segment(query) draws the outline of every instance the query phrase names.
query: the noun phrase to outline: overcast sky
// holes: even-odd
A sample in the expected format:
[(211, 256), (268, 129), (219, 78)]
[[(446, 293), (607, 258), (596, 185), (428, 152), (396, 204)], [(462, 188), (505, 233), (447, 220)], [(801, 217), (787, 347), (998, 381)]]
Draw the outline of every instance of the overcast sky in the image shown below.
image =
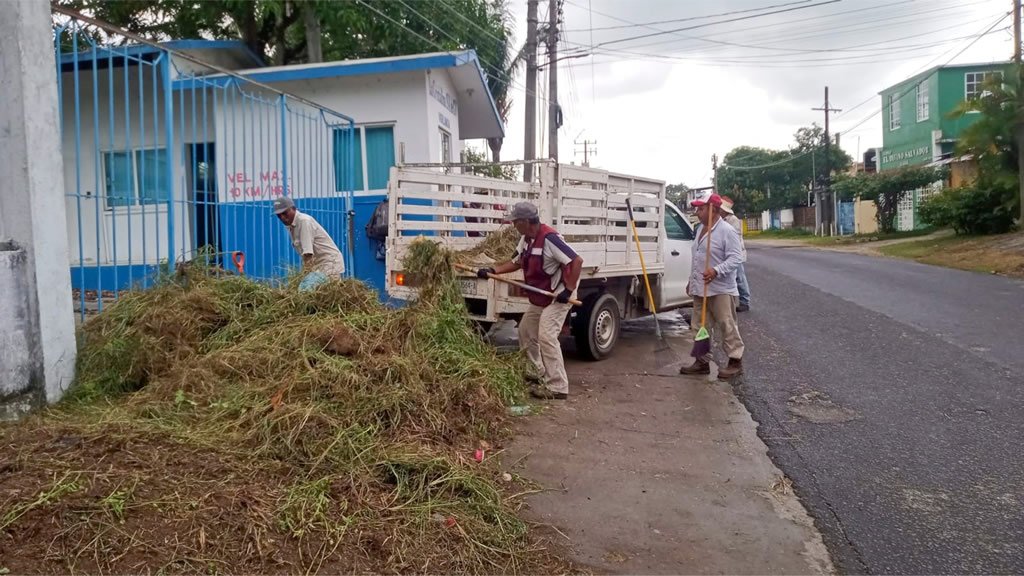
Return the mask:
[[(841, 145), (851, 155), (881, 144), (880, 90), (938, 64), (991, 62), (1010, 58), (1012, 51), (1011, 18), (996, 22), (1013, 7), (1009, 0), (651, 0), (564, 0), (563, 53), (593, 52), (598, 55), (560, 62), (559, 95), (566, 119), (559, 138), (561, 161), (582, 161), (582, 146), (574, 146), (574, 140), (596, 140), (598, 152), (591, 165), (700, 187), (709, 184), (711, 154), (723, 155), (739, 144), (785, 149), (797, 128), (823, 120), (823, 114), (809, 109), (822, 106), (824, 86), (829, 86), (831, 105), (844, 111), (833, 115), (833, 129), (842, 132)], [(513, 94), (514, 104), (503, 149), (503, 159), (522, 158), (524, 74), (520, 71)], [(508, 0), (515, 17), (517, 46), (525, 39), (526, 0)], [(548, 0), (541, 0), (540, 20), (546, 20)], [(547, 78), (541, 73), (542, 98), (546, 96)], [(658, 32), (701, 26), (665, 35)], [(992, 32), (967, 45), (995, 24)], [(644, 34), (650, 37), (617, 42)], [(547, 111), (542, 99), (537, 110)]]

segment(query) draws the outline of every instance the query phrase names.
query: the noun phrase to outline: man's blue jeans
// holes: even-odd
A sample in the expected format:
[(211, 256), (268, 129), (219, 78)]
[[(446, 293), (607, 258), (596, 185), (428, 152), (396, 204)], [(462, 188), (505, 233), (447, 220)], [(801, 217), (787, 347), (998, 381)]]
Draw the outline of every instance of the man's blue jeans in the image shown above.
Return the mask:
[(739, 301), (741, 305), (750, 306), (750, 291), (748, 282), (745, 271), (745, 266), (741, 263), (737, 270), (737, 281), (739, 296)]

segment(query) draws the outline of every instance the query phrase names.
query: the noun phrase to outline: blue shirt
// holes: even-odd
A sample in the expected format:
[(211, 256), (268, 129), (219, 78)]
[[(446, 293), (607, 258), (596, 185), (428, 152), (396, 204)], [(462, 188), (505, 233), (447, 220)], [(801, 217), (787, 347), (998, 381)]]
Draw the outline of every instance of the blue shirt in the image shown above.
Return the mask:
[(705, 225), (699, 225), (696, 231), (696, 238), (692, 245), (692, 260), (690, 282), (690, 293), (695, 296), (712, 296), (726, 294), (738, 296), (737, 279), (737, 268), (742, 262), (742, 241), (735, 229), (720, 218), (711, 228), (710, 266), (718, 272), (716, 278), (707, 285), (707, 294), (704, 293), (704, 283), (703, 276), (707, 260), (707, 239), (704, 235)]

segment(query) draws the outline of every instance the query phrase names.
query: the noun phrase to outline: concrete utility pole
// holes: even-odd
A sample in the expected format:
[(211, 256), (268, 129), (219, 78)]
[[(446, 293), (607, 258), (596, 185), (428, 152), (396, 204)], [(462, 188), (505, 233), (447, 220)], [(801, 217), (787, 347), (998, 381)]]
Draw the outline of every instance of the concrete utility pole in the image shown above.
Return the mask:
[(16, 0), (4, 3), (4, 16), (0, 21), (0, 93), (5, 97), (0, 111), (0, 169), (5, 185), (0, 192), (0, 319), (0, 420), (16, 417), (35, 406), (59, 400), (74, 378), (76, 346), (70, 279), (67, 232), (65, 222), (64, 175), (58, 117), (58, 98), (49, 4), (35, 0)]
[(549, 23), (547, 33), (549, 95), (549, 121), (548, 125), (549, 135), (549, 157), (558, 162), (558, 130), (561, 124), (559, 117), (560, 111), (558, 104), (557, 60), (558, 56), (558, 27), (560, 12), (560, 0), (549, 0)]
[[(536, 115), (537, 97), (537, 33), (538, 21), (537, 16), (539, 0), (527, 0), (527, 34), (525, 50), (526, 54), (526, 82), (525, 105), (525, 125), (524, 160), (528, 161), (536, 159), (536, 135), (537, 119)], [(528, 163), (524, 167), (524, 181), (532, 181), (533, 165)]]
[(825, 115), (824, 128), (825, 160), (824, 158), (825, 183), (823, 192), (816, 197), (818, 202), (823, 209), (819, 211), (822, 215), (820, 225), (827, 225), (831, 235), (836, 222), (831, 197), (831, 141), (829, 131), (830, 112), (838, 112), (842, 109), (831, 108), (829, 101), (829, 89), (826, 85), (824, 89), (825, 100), (823, 108), (813, 108), (812, 110), (819, 111), (823, 111)]
[[(1022, 5), (1021, 0), (1013, 0), (1014, 57), (1014, 62), (1018, 79), (1018, 89), (1017, 96), (1019, 100), (1024, 100), (1024, 91), (1020, 89), (1024, 84), (1024, 68), (1022, 68), (1022, 58), (1021, 15)], [(1024, 225), (1024, 122), (1018, 122), (1017, 129), (1018, 157), (1018, 175), (1020, 202), (1019, 225)]]

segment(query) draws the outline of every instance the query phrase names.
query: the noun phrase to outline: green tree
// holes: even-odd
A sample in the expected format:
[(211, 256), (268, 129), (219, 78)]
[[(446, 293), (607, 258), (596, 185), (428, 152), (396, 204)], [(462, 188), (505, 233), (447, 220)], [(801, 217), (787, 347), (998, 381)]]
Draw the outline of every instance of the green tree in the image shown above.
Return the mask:
[(671, 203), (682, 209), (685, 209), (684, 203), (685, 203), (690, 188), (684, 184), (670, 184), (666, 186), (666, 201)]
[[(750, 214), (770, 209), (778, 209), (807, 204), (807, 192), (813, 182), (823, 183), (826, 175), (824, 130), (815, 124), (809, 127), (800, 128), (794, 136), (795, 145), (788, 150), (775, 150), (746, 146), (737, 147), (725, 155), (718, 174), (718, 190), (734, 199), (738, 213)], [(832, 171), (837, 172), (845, 170), (853, 160), (837, 146), (832, 146), (830, 152)]]

